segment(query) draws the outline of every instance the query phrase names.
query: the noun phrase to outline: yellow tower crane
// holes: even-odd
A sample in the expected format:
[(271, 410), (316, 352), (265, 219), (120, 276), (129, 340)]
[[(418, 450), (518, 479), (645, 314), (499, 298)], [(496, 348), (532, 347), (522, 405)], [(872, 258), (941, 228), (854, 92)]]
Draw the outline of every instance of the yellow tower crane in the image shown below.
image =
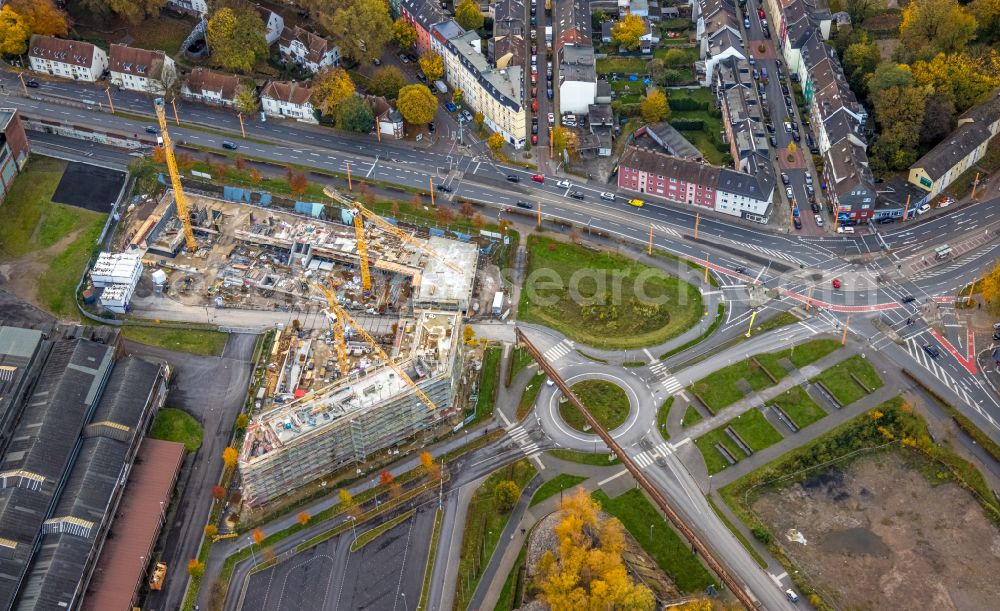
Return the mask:
[(189, 251), (193, 252), (197, 250), (197, 245), (194, 235), (186, 200), (181, 183), (175, 157), (166, 124), (164, 102), (164, 98), (155, 98), (154, 105), (163, 141), (163, 148), (176, 204), (176, 213), (182, 224), (186, 245)]
[(463, 268), (448, 260), (434, 250), (366, 208), (359, 202), (349, 199), (330, 186), (325, 186), (324, 193), (328, 196), (351, 209), (354, 214), (353, 220), (360, 261), (363, 288), (368, 291), (371, 285), (369, 264), (366, 240), (364, 236), (364, 227), (362, 217), (373, 222), (381, 229), (397, 237), (403, 242), (420, 250), (440, 261), (454, 271), (462, 274)]
[[(372, 347), (380, 358), (387, 364), (412, 388), (419, 399), (432, 411), (437, 411), (437, 407), (409, 376), (399, 364), (388, 356), (366, 330), (357, 323), (337, 301), (334, 293), (330, 289), (311, 281), (306, 280), (308, 284), (323, 293), (330, 309), (337, 317), (342, 325), (344, 320), (351, 325)], [(346, 362), (346, 350), (341, 366)]]
[(312, 283), (324, 296), (330, 308), (329, 316), (334, 317), (333, 325), (334, 343), (340, 370), (343, 376), (347, 376), (349, 371), (349, 363), (347, 357), (346, 343), (344, 333), (343, 320), (334, 308), (334, 306), (339, 306), (335, 292), (333, 290), (321, 285)]

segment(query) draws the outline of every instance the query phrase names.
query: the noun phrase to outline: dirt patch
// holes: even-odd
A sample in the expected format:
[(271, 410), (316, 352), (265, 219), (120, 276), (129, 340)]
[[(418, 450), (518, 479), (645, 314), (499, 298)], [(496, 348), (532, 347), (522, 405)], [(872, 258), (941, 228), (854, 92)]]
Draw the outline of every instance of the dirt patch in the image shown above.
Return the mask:
[(43, 277), (48, 270), (53, 258), (72, 244), (80, 234), (81, 229), (77, 229), (62, 238), (57, 242), (46, 249), (32, 252), (19, 259), (0, 264), (0, 284), (5, 290), (31, 305), (44, 309), (45, 307), (39, 296), (39, 279)]
[[(829, 470), (790, 487), (761, 496), (752, 507), (773, 532), (784, 550), (820, 594), (835, 607), (847, 609), (914, 608), (965, 609), (990, 609), (1000, 597), (1000, 531), (985, 515), (980, 505), (969, 493), (952, 482), (934, 486), (902, 454), (891, 452), (856, 461), (844, 471)], [(806, 544), (789, 541), (787, 536), (792, 528), (800, 532)]]
[(877, 39), (876, 42), (882, 61), (890, 61), (894, 55), (895, 51), (899, 46), (900, 42), (898, 38), (888, 38), (884, 39)]

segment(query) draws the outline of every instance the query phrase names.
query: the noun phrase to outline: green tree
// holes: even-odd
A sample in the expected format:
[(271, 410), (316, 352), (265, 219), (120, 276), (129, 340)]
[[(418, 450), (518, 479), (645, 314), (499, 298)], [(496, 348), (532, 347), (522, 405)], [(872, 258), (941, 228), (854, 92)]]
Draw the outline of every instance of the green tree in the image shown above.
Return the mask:
[(521, 495), (521, 490), (515, 482), (510, 480), (505, 480), (498, 483), (494, 489), (494, 499), (497, 509), (505, 513), (511, 510), (517, 502)]
[(654, 89), (647, 94), (643, 99), (640, 106), (640, 111), (644, 121), (648, 124), (661, 122), (669, 119), (671, 112), (668, 103), (667, 97), (664, 92), (658, 89)]
[(464, 93), (461, 88), (456, 88), (453, 92), (452, 97), (452, 101), (456, 106), (461, 104), (463, 100)]
[(876, 43), (862, 32), (858, 41), (851, 44), (847, 47), (843, 55), (843, 67), (852, 87), (857, 91), (862, 90), (867, 79), (874, 72), (880, 61), (880, 53)]
[(258, 107), (255, 89), (252, 85), (245, 83), (241, 83), (234, 94), (234, 104), (237, 111), (246, 115), (254, 113)]
[(211, 63), (226, 70), (246, 73), (251, 71), (258, 60), (267, 56), (268, 46), (266, 40), (266, 27), (257, 10), (234, 10), (227, 7), (216, 11), (208, 21), (206, 33), (207, 44), (211, 52)]
[(903, 11), (900, 29), (900, 41), (911, 57), (919, 59), (928, 59), (940, 52), (948, 53), (960, 51), (974, 38), (977, 27), (976, 18), (956, 0), (912, 0)]
[(882, 89), (874, 100), (874, 116), (882, 132), (872, 147), (872, 160), (879, 169), (900, 170), (908, 168), (916, 159), (916, 153), (924, 117), (926, 90), (917, 86), (905, 85)]
[(113, 15), (121, 16), (132, 23), (138, 23), (148, 17), (158, 15), (168, 0), (79, 0), (78, 4), (89, 12), (106, 19)]
[(437, 100), (426, 85), (416, 84), (403, 87), (399, 92), (397, 103), (397, 108), (407, 122), (414, 125), (426, 125), (432, 121), (437, 110)]
[(311, 99), (313, 106), (326, 116), (334, 116), (339, 105), (344, 101), (355, 94), (355, 87), (347, 71), (341, 67), (324, 69), (313, 81)]
[(1000, 0), (974, 0), (968, 5), (970, 10), (975, 17), (979, 28), (978, 38), (980, 42), (987, 42), (996, 41), (1000, 36)]
[(7, 5), (0, 9), (0, 54), (7, 55), (21, 55), (27, 50), (27, 42), (30, 36), (29, 24), (23, 16), (15, 12), (11, 6)]
[(666, 69), (664, 60), (660, 58), (653, 58), (648, 62), (647, 67), (648, 71), (653, 82), (658, 83), (664, 83), (664, 74)]
[(437, 53), (433, 51), (429, 51), (419, 58), (419, 65), (422, 72), (431, 82), (439, 79), (444, 75), (444, 65), (442, 57)]
[(667, 66), (674, 67), (690, 63), (687, 54), (679, 49), (670, 49), (664, 54), (663, 63)]
[(551, 135), (554, 151), (556, 155), (561, 155), (564, 150), (571, 156), (576, 153), (578, 146), (578, 139), (576, 133), (562, 126), (557, 126), (552, 129)]
[(336, 111), (336, 123), (339, 128), (360, 133), (370, 133), (373, 127), (373, 114), (371, 108), (357, 95), (353, 95), (341, 102)]
[(629, 51), (635, 51), (640, 45), (640, 38), (644, 35), (646, 26), (645, 21), (639, 15), (628, 14), (612, 26), (611, 33), (612, 43), (624, 48)]
[(928, 146), (932, 146), (941, 140), (952, 131), (952, 121), (955, 114), (955, 107), (949, 98), (943, 95), (935, 93), (926, 97), (922, 126), (920, 130), (920, 144)]
[(403, 17), (399, 17), (392, 23), (392, 33), (393, 39), (401, 49), (406, 50), (415, 44), (417, 35), (416, 31), (413, 25)]
[(394, 99), (398, 96), (399, 90), (407, 84), (404, 76), (400, 69), (395, 66), (383, 66), (375, 71), (369, 84), (368, 90), (374, 95), (383, 96), (387, 98)]
[(342, 54), (358, 62), (367, 62), (381, 56), (385, 46), (392, 38), (392, 21), (387, 0), (338, 0), (334, 2), (323, 2), (324, 7), (318, 13), (317, 17), (319, 22), (330, 34), (341, 49)]
[(929, 61), (918, 60), (912, 66), (912, 73), (916, 83), (948, 98), (952, 103), (957, 111), (962, 112), (979, 102), (1000, 85), (1000, 55), (994, 50), (972, 54), (965, 52), (945, 55), (942, 52)]
[(867, 79), (866, 84), (870, 98), (874, 99), (875, 95), (885, 89), (900, 86), (906, 86), (912, 84), (914, 80), (910, 67), (904, 64), (894, 64), (889, 62), (885, 62), (877, 66), (873, 74)]
[(856, 28), (860, 28), (861, 24), (879, 7), (876, 0), (847, 0), (846, 5), (846, 10), (850, 16), (852, 25)]
[(481, 29), (484, 24), (484, 18), (477, 3), (472, 0), (462, 0), (455, 10), (455, 19), (464, 29), (469, 31)]

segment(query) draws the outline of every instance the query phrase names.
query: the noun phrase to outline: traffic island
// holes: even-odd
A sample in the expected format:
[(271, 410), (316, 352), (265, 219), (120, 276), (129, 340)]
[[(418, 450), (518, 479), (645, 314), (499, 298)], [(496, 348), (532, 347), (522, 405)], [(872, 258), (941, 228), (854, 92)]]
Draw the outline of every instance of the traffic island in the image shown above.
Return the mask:
[[(575, 384), (570, 388), (605, 430), (613, 431), (623, 425), (627, 420), (631, 410), (630, 402), (625, 390), (616, 384), (603, 380), (586, 380)], [(587, 424), (582, 414), (578, 411), (567, 401), (561, 400), (559, 407), (559, 414), (564, 423), (576, 430), (583, 432), (590, 432), (591, 428)]]

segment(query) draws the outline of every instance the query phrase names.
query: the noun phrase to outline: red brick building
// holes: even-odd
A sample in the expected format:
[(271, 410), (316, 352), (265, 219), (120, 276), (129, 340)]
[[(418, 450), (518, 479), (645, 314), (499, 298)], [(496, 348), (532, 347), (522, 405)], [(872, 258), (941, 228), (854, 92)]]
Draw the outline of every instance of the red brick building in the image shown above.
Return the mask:
[(15, 177), (27, 162), (30, 151), (29, 145), (21, 119), (16, 109), (6, 109), (0, 108), (0, 202), (3, 201)]
[(656, 195), (677, 203), (694, 205), (715, 209), (716, 186), (719, 182), (720, 169), (709, 165), (660, 154), (639, 148), (629, 148), (621, 159), (618, 181), (619, 187), (640, 193)]

